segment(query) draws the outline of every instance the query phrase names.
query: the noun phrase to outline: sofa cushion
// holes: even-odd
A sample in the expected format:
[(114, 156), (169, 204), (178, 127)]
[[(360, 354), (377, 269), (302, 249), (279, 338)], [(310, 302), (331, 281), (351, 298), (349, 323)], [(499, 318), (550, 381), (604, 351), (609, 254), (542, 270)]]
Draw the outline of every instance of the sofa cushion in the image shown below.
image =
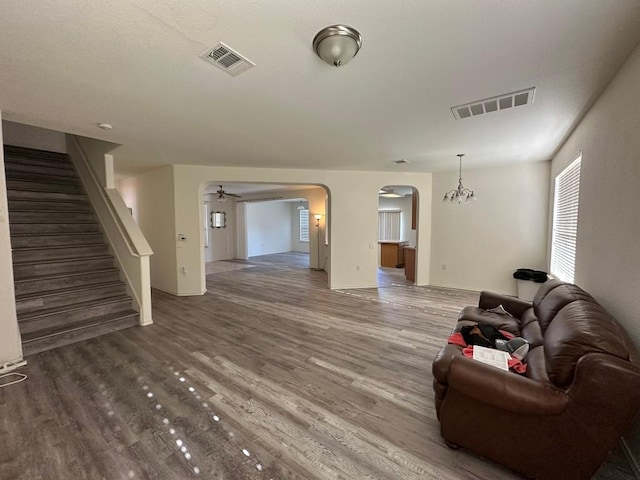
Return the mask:
[(579, 287), (575, 285), (562, 282), (555, 280), (550, 280), (541, 286), (533, 300), (533, 307), (535, 315), (538, 318), (543, 335), (558, 312), (564, 307), (570, 303), (579, 300), (597, 303), (591, 296)]
[(527, 366), (526, 376), (530, 379), (545, 382), (549, 381), (547, 370), (546, 361), (544, 353), (544, 346), (539, 346), (537, 347), (531, 348), (525, 359)]
[(557, 313), (545, 332), (544, 341), (544, 349), (549, 380), (559, 387), (563, 388), (568, 386), (573, 380), (577, 363), (582, 356), (591, 353), (603, 353), (612, 355), (626, 360), (629, 356), (627, 348), (620, 334), (620, 328), (617, 323), (599, 304), (589, 301), (579, 300), (568, 304)]
[(528, 322), (528, 323), (522, 327), (520, 336), (527, 340), (532, 348), (542, 345), (544, 341), (539, 322), (537, 321)]

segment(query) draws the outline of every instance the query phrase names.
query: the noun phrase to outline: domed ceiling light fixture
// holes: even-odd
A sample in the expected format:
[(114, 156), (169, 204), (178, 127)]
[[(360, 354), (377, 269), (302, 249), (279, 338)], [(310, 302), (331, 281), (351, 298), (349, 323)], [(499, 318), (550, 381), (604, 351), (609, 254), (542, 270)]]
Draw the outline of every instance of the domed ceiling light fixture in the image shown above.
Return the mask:
[(468, 189), (463, 186), (461, 172), (461, 168), (462, 158), (465, 154), (456, 154), (459, 158), (459, 181), (457, 189), (454, 189), (446, 193), (442, 201), (445, 203), (453, 203), (464, 204), (469, 203), (476, 200), (477, 198), (473, 190)]
[(330, 65), (337, 67), (345, 65), (357, 54), (361, 47), (362, 43), (362, 38), (359, 32), (353, 28), (345, 25), (333, 25), (324, 28), (317, 33), (313, 41), (313, 49), (321, 59)]

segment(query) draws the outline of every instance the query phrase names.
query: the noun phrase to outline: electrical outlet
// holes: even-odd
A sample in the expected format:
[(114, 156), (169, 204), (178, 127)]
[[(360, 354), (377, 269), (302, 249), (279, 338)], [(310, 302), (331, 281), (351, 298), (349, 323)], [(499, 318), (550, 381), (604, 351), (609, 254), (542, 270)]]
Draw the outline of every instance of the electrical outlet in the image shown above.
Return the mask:
[(182, 274), (187, 275), (188, 272), (187, 271), (186, 267), (181, 267), (181, 270)]
[(446, 264), (442, 264), (442, 270), (447, 270), (447, 266)]
[(360, 266), (358, 265), (356, 265), (356, 271), (360, 271)]

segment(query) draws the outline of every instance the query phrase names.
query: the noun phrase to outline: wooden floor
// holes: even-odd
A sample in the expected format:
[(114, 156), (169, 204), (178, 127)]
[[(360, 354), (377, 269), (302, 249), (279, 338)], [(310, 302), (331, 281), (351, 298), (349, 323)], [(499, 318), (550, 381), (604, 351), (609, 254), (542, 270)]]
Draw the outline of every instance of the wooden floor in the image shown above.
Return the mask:
[[(452, 451), (442, 443), (433, 405), (431, 361), (453, 325), (460, 307), (477, 302), (477, 293), (402, 285), (374, 289), (331, 291), (326, 288), (326, 273), (309, 270), (295, 254), (251, 258), (252, 267), (207, 276), (208, 293), (200, 297), (177, 297), (154, 291), (154, 325), (127, 330), (29, 357), (29, 365), (19, 370), (29, 376), (25, 382), (0, 389), (0, 479), (263, 479), (267, 480), (366, 479), (511, 479), (520, 476), (463, 451)], [(599, 471), (598, 479), (630, 478), (619, 455)]]

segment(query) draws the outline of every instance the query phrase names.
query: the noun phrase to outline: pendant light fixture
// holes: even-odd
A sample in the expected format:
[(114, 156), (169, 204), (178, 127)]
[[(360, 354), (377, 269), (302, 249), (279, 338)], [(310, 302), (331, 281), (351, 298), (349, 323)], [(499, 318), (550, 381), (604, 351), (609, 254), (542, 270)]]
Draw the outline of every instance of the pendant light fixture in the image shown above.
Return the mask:
[(353, 28), (345, 25), (333, 25), (324, 28), (317, 33), (313, 41), (313, 48), (317, 55), (324, 61), (330, 65), (337, 67), (343, 66), (351, 60), (357, 54), (361, 47), (362, 43), (362, 38), (359, 32)]
[(446, 193), (443, 199), (443, 203), (452, 203), (465, 204), (476, 200), (476, 196), (473, 190), (468, 189), (463, 186), (461, 170), (462, 170), (462, 158), (465, 154), (456, 154), (459, 158), (459, 180), (458, 187)]

